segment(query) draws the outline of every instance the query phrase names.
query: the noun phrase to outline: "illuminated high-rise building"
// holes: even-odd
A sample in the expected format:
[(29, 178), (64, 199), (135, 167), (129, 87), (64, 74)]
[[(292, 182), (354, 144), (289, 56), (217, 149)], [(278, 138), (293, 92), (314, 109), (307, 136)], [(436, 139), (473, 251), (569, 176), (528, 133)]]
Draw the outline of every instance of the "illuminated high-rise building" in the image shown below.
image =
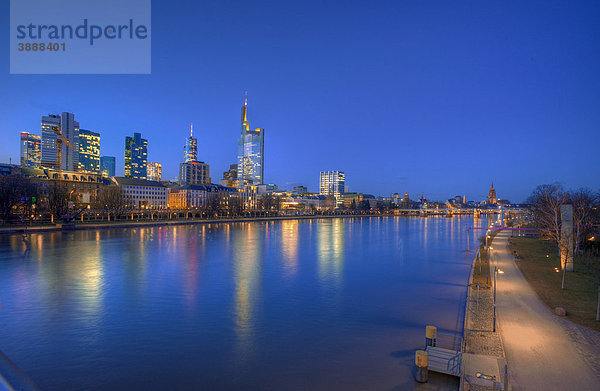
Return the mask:
[[(41, 166), (71, 171), (76, 171), (79, 167), (78, 162), (79, 154), (78, 139), (79, 127), (79, 123), (74, 120), (74, 113), (63, 112), (61, 115), (54, 115), (42, 116), (41, 121)], [(58, 136), (54, 128), (56, 128), (71, 145), (73, 147), (69, 147), (66, 142), (56, 144)], [(58, 158), (57, 145), (61, 145), (61, 157), (60, 168), (57, 161)]]
[(161, 163), (153, 162), (148, 162), (147, 165), (147, 180), (156, 181), (160, 182), (162, 177), (162, 165)]
[(237, 173), (238, 187), (243, 187), (246, 185), (256, 185), (264, 183), (264, 129), (258, 128), (251, 130), (247, 117), (247, 96), (242, 107), (241, 124), (241, 135), (238, 144), (238, 158)]
[(78, 150), (79, 154), (78, 165), (79, 170), (92, 172), (96, 173), (100, 173), (100, 134), (89, 130), (80, 129), (78, 139)]
[(126, 177), (141, 179), (147, 179), (147, 149), (148, 143), (146, 139), (142, 139), (140, 133), (134, 133), (133, 137), (127, 136), (125, 142), (125, 158), (124, 173)]
[(184, 161), (185, 163), (198, 160), (197, 139), (193, 137), (193, 123), (190, 126), (190, 135), (187, 139), (184, 148)]
[(189, 162), (180, 164), (180, 168), (179, 181), (180, 185), (201, 185), (210, 184), (211, 180), (209, 170), (209, 165), (203, 162), (197, 161), (193, 161)]
[(345, 192), (345, 176), (344, 172), (340, 171), (321, 171), (320, 174), (320, 194), (325, 195), (331, 195), (335, 197), (337, 206), (343, 205), (343, 196)]
[(219, 181), (219, 184), (226, 187), (237, 187), (237, 164), (231, 164), (229, 170), (224, 172), (223, 175), (223, 179)]
[(41, 162), (41, 136), (28, 133), (29, 132), (21, 132), (20, 139), (20, 164), (22, 168), (38, 168)]
[(115, 157), (111, 156), (101, 156), (100, 159), (100, 169), (102, 176), (107, 177), (114, 177), (115, 175), (115, 161), (116, 161)]

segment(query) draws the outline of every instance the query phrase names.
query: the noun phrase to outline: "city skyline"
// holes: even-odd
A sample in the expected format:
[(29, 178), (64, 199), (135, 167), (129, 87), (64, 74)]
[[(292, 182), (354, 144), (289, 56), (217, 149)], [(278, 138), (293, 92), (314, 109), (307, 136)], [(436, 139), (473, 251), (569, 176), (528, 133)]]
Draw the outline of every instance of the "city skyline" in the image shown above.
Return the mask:
[(600, 390), (600, 251), (600, 121), (600, 1), (580, 0), (477, 1), (319, 0), (165, 2), (161, 0), (9, 0), (1, 4), (0, 23), (9, 29), (0, 46), (7, 54), (0, 80), (1, 135), (0, 150), (0, 322), (0, 387), (13, 390), (146, 389), (363, 391), (446, 389)]
[[(148, 139), (141, 139), (141, 134), (136, 132), (133, 137), (125, 136), (123, 176), (154, 181), (169, 181), (182, 185), (211, 184), (212, 180), (209, 173), (209, 164), (198, 160), (197, 138), (193, 137), (193, 123), (190, 123), (190, 133), (183, 148), (183, 162), (179, 164), (179, 171), (177, 177), (172, 179), (162, 177), (162, 163), (147, 161), (148, 149)], [(70, 137), (75, 145), (72, 171), (90, 171), (110, 177), (118, 176), (115, 167), (115, 157), (102, 155), (100, 149), (100, 133), (80, 128), (79, 122), (74, 121), (75, 113), (63, 112), (61, 114), (42, 116), (40, 133), (45, 136), (47, 145), (55, 146), (56, 137), (51, 128), (52, 124), (61, 127), (66, 123), (66, 128), (74, 127), (75, 131)], [(34, 133), (20, 132), (20, 155), (19, 166), (24, 167), (32, 167), (36, 166), (53, 168), (56, 154), (46, 152), (47, 156), (45, 162), (42, 153), (43, 137)], [(240, 148), (247, 143), (252, 153), (257, 147), (260, 154), (249, 156), (250, 161), (258, 159), (259, 164), (251, 163), (250, 175), (256, 175), (253, 165), (257, 165), (262, 180), (264, 169), (264, 129), (257, 128), (256, 131), (251, 131), (247, 116), (247, 91), (242, 111), (242, 135), (238, 142), (238, 162), (240, 158)], [(308, 193), (323, 194), (331, 193), (327, 188), (324, 192), (324, 176), (341, 174), (342, 179), (342, 190), (334, 192), (339, 196), (346, 192), (355, 193), (356, 190), (349, 191), (343, 171), (321, 171), (317, 189)], [(470, 202), (486, 202), (490, 204), (497, 204), (494, 186), (492, 181), (490, 192), (483, 199), (469, 198)], [(237, 165), (233, 164), (223, 175), (224, 179), (215, 179), (214, 184), (230, 181), (230, 172)], [(293, 182), (282, 191), (296, 192), (295, 188), (305, 188), (303, 184)], [(435, 199), (430, 195), (416, 193), (412, 195), (414, 199), (422, 198)], [(395, 196), (398, 192), (387, 194), (375, 194), (380, 197)], [(265, 180), (252, 185), (270, 185)], [(111, 159), (105, 168), (102, 159)], [(246, 140), (248, 130), (251, 134), (250, 142)], [(466, 195), (462, 195), (462, 204), (466, 203)], [(40, 160), (36, 163), (31, 162), (32, 157)], [(63, 156), (63, 169), (65, 169), (65, 160)], [(114, 175), (107, 175), (111, 169)], [(369, 191), (358, 190), (361, 194)], [(135, 170), (140, 171), (136, 174), (131, 174)], [(452, 196), (448, 199), (456, 198), (461, 196)], [(68, 148), (63, 144), (63, 151)], [(39, 150), (35, 152), (35, 144)], [(234, 182), (231, 187), (237, 187)], [(503, 201), (508, 201), (505, 197)]]
[[(52, 125), (56, 125), (61, 129), (65, 122), (67, 128), (74, 126), (77, 131), (71, 138), (76, 148), (76, 160), (71, 171), (83, 171), (92, 172), (107, 177), (115, 177), (115, 157), (100, 155), (100, 133), (80, 128), (74, 113), (63, 112), (59, 115), (42, 116), (41, 131), (48, 138), (52, 136), (50, 141), (46, 140), (47, 145), (58, 145), (52, 142), (56, 139)], [(257, 128), (256, 131), (251, 131), (247, 116), (247, 92), (242, 108), (241, 137), (238, 141), (238, 160), (241, 159), (240, 151), (247, 150), (251, 152), (248, 156), (250, 168), (246, 185), (250, 183), (277, 190), (279, 186), (252, 180), (253, 177), (262, 179), (264, 167), (264, 129)], [(162, 181), (162, 163), (147, 161), (148, 140), (142, 139), (140, 133), (134, 133), (134, 137), (125, 136), (125, 158), (124, 177), (142, 179), (152, 181)], [(197, 140), (193, 135), (193, 123), (190, 123), (190, 132), (183, 149), (183, 162), (179, 164), (179, 174), (176, 180), (163, 179), (181, 185), (208, 185), (212, 183), (208, 164), (198, 160)], [(42, 136), (21, 131), (20, 138), (20, 166), (25, 168), (36, 167), (52, 168), (53, 165), (47, 156), (43, 165), (41, 153)], [(320, 171), (319, 188), (314, 194), (335, 195), (337, 205), (343, 205), (342, 197), (348, 188), (345, 182), (345, 174), (341, 171)], [(237, 165), (231, 164), (229, 170), (223, 173), (223, 179), (218, 180), (219, 185), (242, 188), (238, 180)], [(486, 202), (495, 206), (498, 200), (492, 183)], [(299, 185), (289, 189), (278, 189), (295, 193), (309, 192), (305, 186)], [(462, 204), (466, 203), (466, 195), (453, 197), (462, 199)], [(418, 195), (414, 198), (424, 198), (424, 194)], [(52, 153), (52, 159), (56, 159), (56, 153)], [(141, 172), (146, 167), (146, 176)], [(405, 191), (405, 199), (409, 195)], [(387, 198), (386, 194), (379, 197)], [(362, 195), (363, 193), (349, 192)], [(392, 197), (398, 196), (396, 192)], [(232, 170), (236, 171), (233, 175)]]
[[(349, 1), (343, 12), (329, 4), (308, 3), (270, 7), (258, 4), (229, 7), (215, 3), (205, 8), (198, 23), (189, 23), (201, 5), (191, 4), (174, 9), (157, 2), (152, 11), (165, 16), (153, 22), (154, 50), (165, 55), (153, 58), (152, 76), (126, 75), (0, 75), (0, 101), (7, 114), (2, 129), (6, 142), (0, 146), (0, 162), (19, 162), (19, 132), (37, 133), (40, 113), (74, 112), (86, 128), (102, 133), (102, 155), (117, 156), (117, 174), (123, 171), (122, 137), (140, 131), (150, 142), (148, 161), (163, 162), (163, 178), (176, 179), (183, 141), (193, 120), (197, 130), (200, 160), (210, 164), (216, 181), (235, 159), (239, 125), (239, 101), (247, 89), (252, 101), (252, 122), (267, 130), (265, 181), (286, 188), (304, 184), (313, 192), (319, 187), (315, 173), (332, 167), (346, 172), (350, 190), (385, 195), (397, 192), (445, 199), (461, 193), (474, 200), (485, 200), (490, 182), (510, 201), (523, 201), (537, 184), (559, 181), (568, 188), (595, 187), (600, 180), (600, 173), (580, 169), (600, 163), (597, 153), (600, 93), (600, 78), (592, 64), (599, 62), (596, 17), (600, 12), (597, 4), (586, 2), (570, 4), (438, 4), (432, 14), (425, 5), (405, 5), (388, 2), (367, 6)], [(304, 16), (293, 23), (306, 23), (313, 28), (299, 31), (289, 28), (287, 14), (292, 11)], [(193, 53), (179, 51), (167, 45), (181, 34), (186, 45), (200, 48)], [(567, 159), (548, 159), (545, 155), (559, 147)], [(247, 55), (246, 61), (235, 63), (241, 45)], [(244, 26), (226, 22), (227, 28), (219, 20), (248, 20)], [(181, 20), (181, 27), (172, 31), (169, 20)], [(0, 16), (0, 22), (8, 24), (8, 11)], [(66, 91), (86, 91), (83, 97)], [(198, 25), (193, 35), (189, 26)], [(335, 17), (335, 29), (328, 23)]]

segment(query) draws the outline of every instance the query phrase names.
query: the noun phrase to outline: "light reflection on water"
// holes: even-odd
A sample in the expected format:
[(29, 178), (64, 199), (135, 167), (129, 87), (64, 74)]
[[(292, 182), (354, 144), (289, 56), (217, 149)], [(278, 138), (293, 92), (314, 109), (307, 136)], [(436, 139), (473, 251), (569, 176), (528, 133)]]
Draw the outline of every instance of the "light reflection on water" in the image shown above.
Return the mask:
[[(33, 234), (28, 251), (19, 235), (0, 236), (0, 348), (33, 377), (43, 389), (170, 389), (177, 388), (226, 389), (346, 390), (412, 388), (411, 372), (414, 350), (423, 344), (423, 326), (432, 322), (445, 329), (461, 328), (466, 284), (472, 253), (465, 254), (468, 226), (484, 226), (487, 220), (464, 217), (329, 219), (100, 230)], [(478, 244), (472, 231), (469, 243), (472, 248)]]

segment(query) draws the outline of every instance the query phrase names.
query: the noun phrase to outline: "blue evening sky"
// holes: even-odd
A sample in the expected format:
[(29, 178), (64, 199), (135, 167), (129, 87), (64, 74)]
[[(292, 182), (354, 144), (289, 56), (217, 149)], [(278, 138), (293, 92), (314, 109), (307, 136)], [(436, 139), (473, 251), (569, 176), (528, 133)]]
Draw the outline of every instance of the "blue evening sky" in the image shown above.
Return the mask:
[(344, 170), (350, 190), (378, 195), (407, 192), (415, 199), (419, 193), (436, 200), (465, 194), (467, 199), (482, 200), (493, 180), (499, 197), (521, 202), (537, 184), (559, 181), (567, 187), (599, 187), (600, 145), (600, 2), (576, 1), (239, 1), (152, 1), (152, 75), (9, 75), (8, 37), (9, 27), (8, 0), (1, 1), (0, 23), (5, 33), (0, 40), (0, 115), (0, 162), (19, 161), (19, 131), (39, 132), (41, 115), (73, 111), (81, 126), (101, 133), (101, 154), (117, 156), (117, 174), (122, 175), (125, 136), (137, 131), (149, 140), (149, 160), (163, 163), (163, 178), (175, 178), (191, 120), (198, 140), (200, 159), (208, 163), (214, 183), (236, 158), (241, 103), (248, 90), (250, 126), (265, 128), (265, 181), (287, 188), (300, 183), (317, 192), (319, 170)]

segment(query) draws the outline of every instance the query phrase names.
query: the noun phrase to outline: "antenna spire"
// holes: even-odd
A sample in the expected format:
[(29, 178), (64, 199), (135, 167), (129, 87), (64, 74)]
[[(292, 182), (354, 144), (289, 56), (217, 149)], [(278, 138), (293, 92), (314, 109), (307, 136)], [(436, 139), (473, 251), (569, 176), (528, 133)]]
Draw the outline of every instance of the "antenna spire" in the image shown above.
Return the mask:
[(194, 136), (193, 135), (193, 122), (191, 122), (190, 129), (190, 137)]
[(247, 91), (245, 91), (245, 101), (244, 106), (248, 107), (247, 106)]

